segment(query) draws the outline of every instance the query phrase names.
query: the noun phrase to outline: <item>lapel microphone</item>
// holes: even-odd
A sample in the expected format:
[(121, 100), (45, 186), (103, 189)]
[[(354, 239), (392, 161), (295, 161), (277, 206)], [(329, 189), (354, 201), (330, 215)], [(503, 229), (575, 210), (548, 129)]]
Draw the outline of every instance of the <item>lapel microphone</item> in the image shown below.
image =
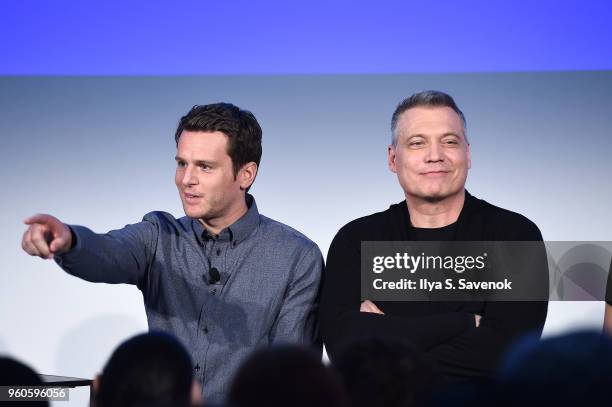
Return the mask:
[(209, 284), (216, 284), (216, 283), (220, 282), (221, 277), (219, 272), (217, 268), (213, 267), (212, 267), (209, 272), (210, 276), (209, 280)]

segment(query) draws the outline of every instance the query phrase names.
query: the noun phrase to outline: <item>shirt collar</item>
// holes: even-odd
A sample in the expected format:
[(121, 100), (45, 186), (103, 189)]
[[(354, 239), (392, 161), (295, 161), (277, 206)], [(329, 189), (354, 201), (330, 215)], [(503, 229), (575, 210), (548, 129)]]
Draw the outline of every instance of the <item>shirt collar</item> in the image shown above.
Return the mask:
[(217, 239), (220, 241), (230, 241), (234, 246), (246, 239), (256, 228), (259, 224), (259, 214), (255, 200), (253, 196), (249, 194), (246, 194), (246, 202), (248, 209), (244, 215), (231, 225), (221, 230), (219, 234), (215, 236), (210, 235), (198, 219), (192, 218), (192, 228), (200, 244), (204, 244), (207, 240), (212, 238)]

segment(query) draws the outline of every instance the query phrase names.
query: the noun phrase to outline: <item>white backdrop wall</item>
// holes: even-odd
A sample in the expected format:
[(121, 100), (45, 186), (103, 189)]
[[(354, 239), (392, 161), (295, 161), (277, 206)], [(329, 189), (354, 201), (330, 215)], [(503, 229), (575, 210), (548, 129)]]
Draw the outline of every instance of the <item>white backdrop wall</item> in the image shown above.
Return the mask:
[[(227, 100), (255, 113), (264, 131), (262, 166), (252, 191), (262, 213), (297, 228), (318, 243), (325, 255), (336, 230), (351, 219), (382, 210), (403, 198), (402, 191), (386, 164), (390, 117), (399, 100), (421, 89), (440, 89), (453, 95), (467, 117), (473, 164), (468, 180), (468, 189), (474, 195), (527, 216), (539, 226), (546, 240), (611, 240), (612, 220), (609, 213), (612, 191), (610, 185), (612, 141), (612, 71), (587, 72), (292, 76), (120, 77), (0, 77), (0, 118), (2, 181), (0, 256), (4, 259), (0, 275), (0, 351), (26, 361), (41, 373), (93, 378), (117, 344), (129, 336), (147, 329), (141, 294), (134, 286), (91, 284), (65, 274), (54, 263), (27, 256), (20, 247), (24, 218), (36, 212), (51, 213), (68, 223), (83, 224), (100, 233), (139, 221), (150, 210), (164, 210), (181, 217), (183, 211), (173, 182), (175, 145), (173, 135), (178, 119), (193, 105)], [(601, 327), (603, 302), (551, 303), (545, 336), (582, 327)], [(70, 405), (84, 405), (89, 394), (83, 389), (72, 392)]]

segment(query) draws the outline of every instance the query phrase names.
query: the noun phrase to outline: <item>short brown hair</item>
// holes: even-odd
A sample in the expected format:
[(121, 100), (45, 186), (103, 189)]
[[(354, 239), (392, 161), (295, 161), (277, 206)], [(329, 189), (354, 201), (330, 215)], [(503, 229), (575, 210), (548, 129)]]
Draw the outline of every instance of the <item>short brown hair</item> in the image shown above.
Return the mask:
[(232, 161), (234, 178), (242, 166), (250, 162), (254, 162), (259, 166), (262, 153), (262, 130), (254, 115), (249, 111), (243, 110), (230, 103), (216, 103), (205, 105), (196, 105), (184, 116), (180, 120), (175, 135), (175, 139), (177, 146), (181, 135), (184, 130), (191, 131), (213, 132), (220, 131), (228, 137), (228, 145), (227, 152)]

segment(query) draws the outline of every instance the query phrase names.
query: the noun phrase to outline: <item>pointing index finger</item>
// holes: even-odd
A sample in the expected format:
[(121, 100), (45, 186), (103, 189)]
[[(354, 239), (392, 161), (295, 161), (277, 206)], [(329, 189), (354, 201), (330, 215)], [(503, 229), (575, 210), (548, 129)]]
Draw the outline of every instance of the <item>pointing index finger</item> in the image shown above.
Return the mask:
[(24, 224), (30, 225), (39, 223), (40, 224), (46, 224), (51, 223), (55, 220), (52, 216), (44, 214), (37, 214), (30, 217), (29, 217), (24, 220)]

